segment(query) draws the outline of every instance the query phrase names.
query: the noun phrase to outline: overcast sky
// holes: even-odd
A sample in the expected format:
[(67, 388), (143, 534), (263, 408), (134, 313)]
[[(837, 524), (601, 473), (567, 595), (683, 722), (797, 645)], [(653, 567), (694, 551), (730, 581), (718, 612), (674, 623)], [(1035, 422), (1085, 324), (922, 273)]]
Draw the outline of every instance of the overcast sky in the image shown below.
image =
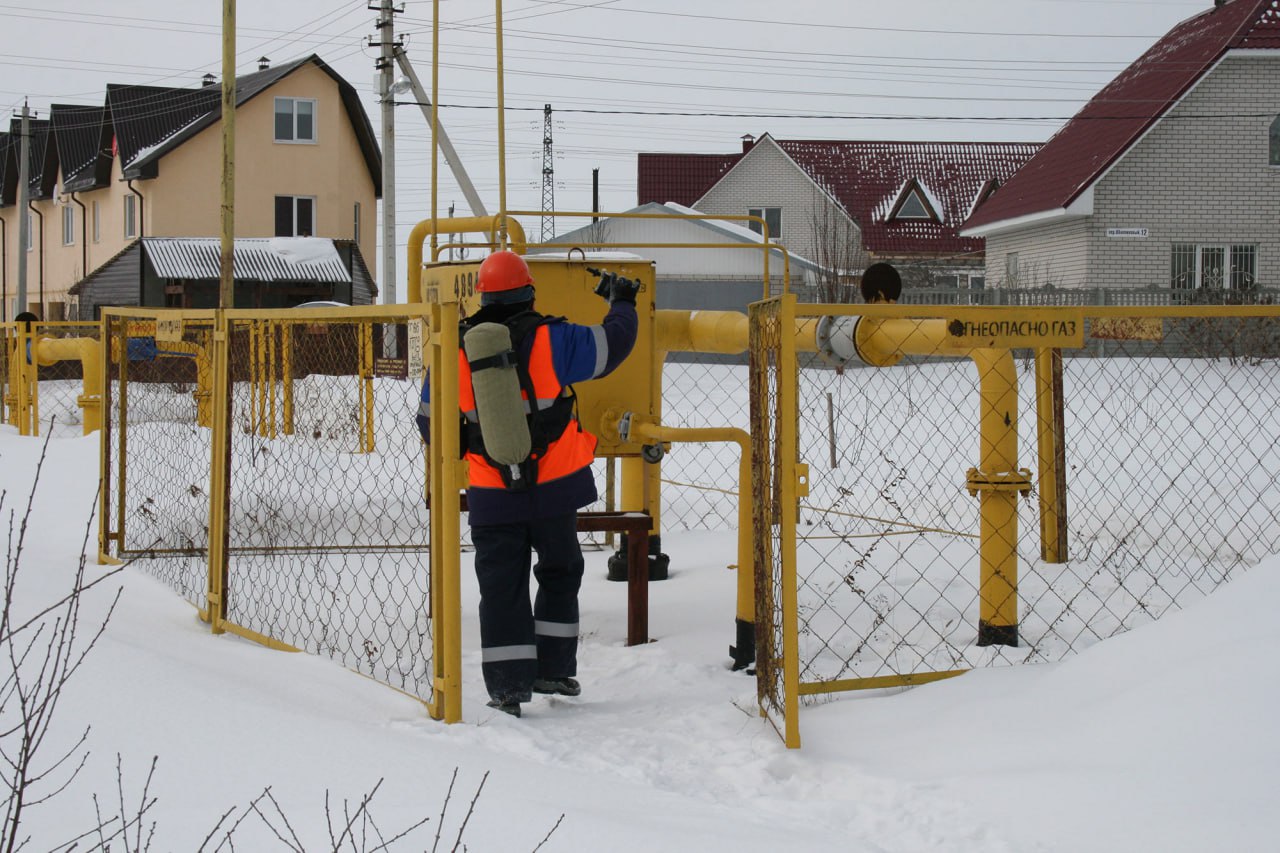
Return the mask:
[[(634, 207), (637, 151), (737, 151), (744, 133), (785, 139), (982, 140), (1044, 141), (1093, 94), (1177, 22), (1211, 6), (1212, 0), (918, 0), (911, 2), (854, 2), (830, 0), (505, 0), (507, 209), (541, 208), (543, 104), (552, 104), (556, 208), (591, 210), (593, 169), (599, 168), (602, 210)], [(220, 2), (183, 0), (46, 0), (40, 5), (0, 2), (0, 109), (15, 115), (25, 98), (40, 117), (51, 103), (101, 103), (107, 83), (195, 86), (205, 72), (221, 73)], [(381, 126), (374, 85), (373, 13), (364, 0), (241, 0), (238, 5), (237, 55), (240, 74), (255, 70), (259, 55), (278, 63), (316, 52), (359, 90), (376, 131)], [(482, 0), (441, 0), (441, 117), (491, 214), (498, 208), (494, 4)], [(401, 242), (413, 223), (429, 215), (429, 129), (417, 106), (397, 106), (397, 213)], [(396, 31), (408, 34), (408, 53), (425, 85), (430, 88), (432, 2), (407, 0)], [(442, 162), (439, 201), (443, 212), (455, 200), (465, 215), (465, 203)]]

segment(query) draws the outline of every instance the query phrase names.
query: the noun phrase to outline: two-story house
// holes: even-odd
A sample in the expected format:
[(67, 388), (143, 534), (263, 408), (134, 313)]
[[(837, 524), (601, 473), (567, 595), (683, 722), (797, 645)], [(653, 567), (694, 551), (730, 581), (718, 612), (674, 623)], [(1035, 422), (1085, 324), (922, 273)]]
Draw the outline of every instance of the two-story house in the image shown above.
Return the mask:
[[(205, 307), (217, 304), (217, 281), (202, 277), (209, 264), (172, 261), (206, 255), (221, 231), (221, 90), (209, 76), (199, 88), (108, 85), (102, 106), (53, 105), (48, 118), (29, 122), (29, 210), (19, 211), (20, 124), (16, 119), (0, 138), (0, 302), (6, 319), (25, 309), (43, 318), (93, 318), (101, 305), (171, 305)], [(237, 77), (235, 210), (237, 305), (281, 306), (323, 297), (370, 303), (376, 290), (370, 270), (376, 246), (376, 205), (381, 193), (381, 156), (371, 125), (354, 88), (316, 55)], [(252, 261), (268, 246), (241, 238), (293, 238), (325, 238), (333, 243), (318, 274), (277, 274)], [(17, 253), (26, 252), (26, 305), (17, 305)], [(17, 246), (20, 215), (31, 217), (28, 246)], [(287, 250), (267, 253), (276, 260), (291, 256)]]
[(638, 157), (638, 203), (673, 202), (713, 215), (754, 215), (763, 220), (770, 236), (793, 253), (845, 275), (855, 275), (872, 262), (887, 261), (898, 265), (908, 286), (982, 286), (984, 240), (958, 234), (959, 226), (982, 199), (1014, 174), (1038, 150), (1038, 144), (1009, 142), (926, 142), (777, 140), (767, 134), (757, 139), (745, 137), (742, 152), (728, 155), (641, 153)]
[(1029, 162), (971, 215), (960, 233), (987, 240), (987, 281), (1008, 286), (1133, 287), (1232, 289), (1280, 285), (1280, 8), (1274, 0), (1219, 0), (1210, 8), (1180, 23), (1097, 94)]

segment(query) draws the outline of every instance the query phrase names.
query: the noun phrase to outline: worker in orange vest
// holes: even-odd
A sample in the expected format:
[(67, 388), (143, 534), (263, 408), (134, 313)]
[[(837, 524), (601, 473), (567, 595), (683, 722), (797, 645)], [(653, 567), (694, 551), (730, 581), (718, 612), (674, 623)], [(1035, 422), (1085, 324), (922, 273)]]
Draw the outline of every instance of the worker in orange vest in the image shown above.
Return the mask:
[[(577, 535), (577, 511), (598, 498), (592, 467), (597, 439), (578, 423), (572, 384), (608, 375), (629, 355), (637, 337), (636, 282), (604, 272), (595, 292), (609, 301), (609, 311), (598, 325), (581, 325), (534, 311), (535, 286), (525, 259), (511, 251), (497, 251), (481, 262), (478, 279), (481, 308), (461, 323), (460, 340), (482, 323), (505, 326), (511, 343), (492, 356), (469, 360), (465, 346), (459, 350), (459, 394), (465, 459), (470, 463), (467, 501), (480, 597), (482, 669), (492, 708), (517, 717), (534, 693), (577, 696), (581, 687), (576, 679), (579, 611), (578, 598), (584, 563)], [(528, 431), (528, 455), (519, 461), (494, 459), (486, 446), (485, 425), (489, 425), (490, 445), (499, 442), (498, 430), (512, 425), (511, 418), (521, 418)], [(521, 394), (496, 413), (481, 384), (481, 371), (515, 368)], [(424, 439), (429, 436), (430, 400), (425, 382), (417, 422)], [(537, 596), (530, 602), (530, 570), (537, 582)]]

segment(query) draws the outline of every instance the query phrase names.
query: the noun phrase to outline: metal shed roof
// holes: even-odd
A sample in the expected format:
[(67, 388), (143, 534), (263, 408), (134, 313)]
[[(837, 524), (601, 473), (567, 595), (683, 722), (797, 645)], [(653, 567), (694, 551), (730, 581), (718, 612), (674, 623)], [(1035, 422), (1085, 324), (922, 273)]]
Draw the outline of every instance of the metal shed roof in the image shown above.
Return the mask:
[[(292, 238), (243, 238), (234, 240), (233, 251), (234, 275), (237, 280), (267, 282), (290, 282), (350, 283), (351, 277), (330, 239), (296, 237)], [(166, 279), (215, 280), (220, 277), (221, 244), (218, 238), (156, 238), (142, 239), (146, 259), (158, 277)]]

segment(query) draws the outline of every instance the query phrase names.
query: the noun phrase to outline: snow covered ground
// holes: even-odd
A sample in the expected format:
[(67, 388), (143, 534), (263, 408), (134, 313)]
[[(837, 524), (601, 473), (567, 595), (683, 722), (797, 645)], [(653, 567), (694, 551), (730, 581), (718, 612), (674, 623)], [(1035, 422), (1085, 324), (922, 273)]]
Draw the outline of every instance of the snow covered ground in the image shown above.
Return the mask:
[[(996, 851), (1271, 850), (1279, 836), (1280, 734), (1272, 719), (1280, 701), (1280, 558), (1268, 557), (1201, 601), (1059, 663), (987, 669), (905, 692), (841, 696), (802, 711), (803, 749), (789, 752), (756, 710), (753, 679), (727, 669), (734, 610), (733, 531), (670, 533), (663, 548), (673, 555), (672, 578), (651, 588), (651, 645), (625, 648), (625, 589), (605, 580), (605, 552), (587, 553), (579, 699), (538, 698), (518, 721), (487, 709), (480, 679), (474, 583), (464, 582), (464, 723), (448, 727), (430, 720), (418, 702), (321, 658), (275, 652), (229, 635), (212, 636), (181, 597), (143, 572), (128, 569), (88, 594), (84, 624), (105, 612), (117, 586), (123, 595), (104, 635), (70, 685), (44, 751), (51, 758), (89, 726), (85, 767), (70, 788), (28, 812), (23, 826), (36, 850), (50, 849), (95, 824), (93, 795), (109, 815), (117, 808), (117, 755), (121, 756), (126, 801), (136, 800), (154, 755), (154, 850), (196, 851), (230, 808), (235, 821), (268, 785), (305, 850), (327, 849), (326, 793), (334, 820), (383, 780), (369, 807), (377, 828), (388, 838), (425, 817), (430, 821), (390, 849), (452, 847), (478, 786), (484, 784), (461, 840), (472, 851), (533, 851), (563, 816), (542, 851)], [(71, 580), (93, 509), (98, 444), (92, 436), (51, 441), (26, 543), (13, 608), (29, 614), (59, 598)], [(42, 443), (0, 426), (0, 490), (5, 491), (3, 535), (13, 540)], [(233, 836), (239, 850), (291, 849), (251, 814)], [(440, 812), (456, 770), (456, 783), (442, 822)]]

